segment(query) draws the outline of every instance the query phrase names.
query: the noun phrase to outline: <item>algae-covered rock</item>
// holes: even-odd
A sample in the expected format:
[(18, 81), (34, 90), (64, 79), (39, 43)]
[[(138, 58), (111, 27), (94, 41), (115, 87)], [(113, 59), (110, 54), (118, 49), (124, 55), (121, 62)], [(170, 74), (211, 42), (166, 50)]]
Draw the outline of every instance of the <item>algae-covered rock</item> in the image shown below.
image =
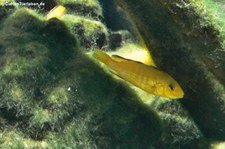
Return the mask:
[(133, 43), (135, 42), (135, 38), (129, 31), (125, 30), (121, 30), (114, 32), (110, 32), (109, 37), (108, 36), (109, 40), (108, 44), (109, 42), (108, 48), (111, 50), (115, 50), (122, 47), (127, 44), (129, 43)]
[(69, 0), (56, 0), (58, 4), (63, 4), (67, 9), (67, 10), (70, 14), (77, 15), (90, 18), (95, 20), (99, 20), (102, 19), (103, 15), (102, 12), (102, 8), (99, 3), (98, 0), (75, 0), (77, 1)]
[[(185, 95), (181, 102), (188, 111), (204, 135), (209, 138), (213, 139), (220, 140), (225, 138), (224, 99), (225, 92), (224, 87), (225, 61), (224, 54), (224, 50), (220, 43), (221, 43), (219, 32), (213, 25), (209, 19), (205, 19), (200, 12), (203, 5), (195, 5), (194, 1), (153, 1), (149, 2), (145, 1), (127, 0), (122, 1), (117, 1), (117, 4), (121, 6), (130, 16), (135, 23), (142, 36), (152, 53), (157, 65), (162, 69), (173, 75), (178, 81), (184, 89)], [(209, 14), (203, 14), (206, 16)]]
[[(53, 1), (45, 1), (46, 5), (42, 8), (34, 7), (28, 7), (36, 10), (27, 9), (17, 6), (9, 9), (1, 5), (0, 13), (0, 41), (0, 148), (83, 148), (87, 149), (100, 148), (116, 148), (121, 149), (132, 148), (137, 149), (148, 148), (152, 149), (157, 148), (163, 149), (186, 148), (204, 149), (209, 147), (216, 148), (221, 145), (220, 141), (224, 139), (224, 83), (224, 62), (223, 55), (224, 51), (221, 43), (220, 32), (210, 20), (203, 17), (198, 4), (193, 1), (140, 1), (132, 0), (114, 1), (80, 0), (76, 1), (68, 0), (57, 0)], [(98, 48), (107, 50), (128, 58), (134, 58), (137, 51), (143, 52), (139, 56), (141, 62), (155, 65), (151, 58), (150, 52), (154, 58), (157, 66), (172, 75), (181, 85), (185, 92), (185, 99), (173, 100), (156, 97), (143, 92), (111, 74), (106, 67), (102, 66), (89, 55), (89, 51)], [(44, 15), (56, 5), (64, 5), (67, 11), (65, 15), (60, 19), (53, 18), (47, 21)], [(29, 2), (25, 0), (18, 0), (17, 2)], [(38, 4), (43, 1), (35, 0)], [(143, 46), (143, 40), (147, 46)], [(146, 54), (146, 48), (150, 51)]]
[(103, 16), (102, 15), (102, 9), (98, 1), (97, 0), (91, 1), (81, 0), (77, 1), (65, 0), (56, 0), (57, 4), (62, 6), (61, 8), (66, 10), (65, 13), (59, 9), (54, 11), (57, 13), (62, 14), (61, 18), (64, 23), (65, 21), (65, 23), (70, 30), (71, 33), (75, 35), (79, 44), (85, 51), (89, 51), (95, 49), (101, 49), (107, 45), (108, 39), (108, 30), (104, 24), (100, 21)]
[(56, 19), (45, 21), (34, 12), (30, 10), (22, 8), (17, 10), (14, 14), (10, 15), (1, 25), (0, 30), (1, 59), (0, 78), (0, 94), (1, 140), (0, 144), (1, 148), (102, 148), (145, 148), (152, 145), (155, 141), (159, 139), (161, 132), (161, 123), (156, 113), (147, 108), (129, 88), (124, 84), (113, 79), (91, 60), (82, 54), (77, 43), (76, 39), (64, 23)]
[(70, 29), (72, 34), (74, 34), (77, 38), (79, 42), (80, 46), (84, 47), (85, 50), (92, 50), (98, 48), (102, 48), (108, 44), (108, 31), (104, 24), (98, 21), (97, 21), (83, 17), (72, 15), (68, 15), (64, 17), (63, 20), (69, 28)]
[(5, 18), (6, 16), (10, 14), (14, 11), (15, 7), (14, 5), (11, 5), (15, 2), (13, 0), (9, 1), (3, 1), (5, 0), (1, 1), (0, 2), (0, 22), (1, 24), (1, 20)]

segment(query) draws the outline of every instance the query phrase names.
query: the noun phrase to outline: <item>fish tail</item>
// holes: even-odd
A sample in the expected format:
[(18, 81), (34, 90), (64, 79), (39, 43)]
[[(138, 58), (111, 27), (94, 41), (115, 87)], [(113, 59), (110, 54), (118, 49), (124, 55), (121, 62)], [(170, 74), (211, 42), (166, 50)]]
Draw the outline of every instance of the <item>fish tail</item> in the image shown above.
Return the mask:
[(60, 5), (53, 8), (53, 9), (49, 11), (49, 12), (46, 16), (46, 20), (51, 20), (49, 19), (55, 18), (59, 19), (62, 18), (63, 15), (65, 15), (66, 9), (64, 6)]
[(95, 58), (107, 65), (111, 65), (110, 64), (112, 61), (111, 57), (102, 51), (100, 50), (95, 50), (94, 54), (93, 55)]

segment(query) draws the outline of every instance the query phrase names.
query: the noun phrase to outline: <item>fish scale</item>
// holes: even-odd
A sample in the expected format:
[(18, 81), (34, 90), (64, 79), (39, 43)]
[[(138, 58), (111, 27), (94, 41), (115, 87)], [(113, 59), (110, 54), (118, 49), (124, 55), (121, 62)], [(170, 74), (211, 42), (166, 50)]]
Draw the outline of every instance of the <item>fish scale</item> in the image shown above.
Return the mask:
[[(129, 62), (115, 62), (113, 70), (117, 72), (115, 73), (122, 78), (125, 79), (135, 85), (141, 88), (145, 88), (150, 86), (154, 86), (153, 80), (152, 82), (151, 79), (148, 74), (152, 72), (148, 72), (148, 70), (144, 69), (143, 70), (141, 66), (137, 66), (142, 64), (137, 63), (132, 65), (129, 65)], [(134, 73), (137, 72), (139, 73)]]

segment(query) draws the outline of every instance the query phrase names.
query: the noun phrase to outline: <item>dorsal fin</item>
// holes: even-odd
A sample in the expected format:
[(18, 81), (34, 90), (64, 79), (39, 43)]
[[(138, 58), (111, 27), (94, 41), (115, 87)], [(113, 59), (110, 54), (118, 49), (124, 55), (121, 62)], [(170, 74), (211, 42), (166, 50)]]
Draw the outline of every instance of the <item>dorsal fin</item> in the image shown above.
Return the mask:
[(114, 58), (112, 59), (118, 62), (129, 61), (133, 61), (128, 59), (127, 59), (117, 55), (113, 55), (110, 57)]
[(147, 67), (151, 67), (160, 71), (162, 71), (160, 69), (156, 67), (151, 65), (147, 65), (141, 62), (130, 59), (124, 58), (118, 55), (111, 55), (111, 58), (117, 62), (128, 62), (128, 61), (137, 63), (145, 65)]
[(111, 58), (117, 62), (127, 62), (127, 61), (139, 63), (145, 65), (147, 65), (139, 61), (137, 61), (130, 59), (125, 58), (118, 55), (113, 55), (110, 57), (113, 57)]

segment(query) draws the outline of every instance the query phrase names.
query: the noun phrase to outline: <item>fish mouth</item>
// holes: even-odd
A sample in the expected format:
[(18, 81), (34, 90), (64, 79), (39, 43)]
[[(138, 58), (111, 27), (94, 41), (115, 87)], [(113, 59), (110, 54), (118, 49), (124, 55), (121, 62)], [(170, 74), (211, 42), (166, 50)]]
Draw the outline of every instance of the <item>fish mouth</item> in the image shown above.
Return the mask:
[(177, 97), (180, 99), (184, 97), (184, 93), (179, 96)]
[(174, 94), (175, 98), (173, 99), (180, 99), (184, 97), (184, 92), (180, 85), (177, 83), (177, 87), (174, 93), (176, 94)]
[(184, 97), (184, 93), (182, 89), (180, 89), (180, 90), (173, 94), (172, 97), (169, 98), (173, 99), (182, 99)]
[(184, 93), (182, 89), (181, 89), (179, 93), (179, 94), (176, 95), (176, 99), (180, 99), (184, 97)]

